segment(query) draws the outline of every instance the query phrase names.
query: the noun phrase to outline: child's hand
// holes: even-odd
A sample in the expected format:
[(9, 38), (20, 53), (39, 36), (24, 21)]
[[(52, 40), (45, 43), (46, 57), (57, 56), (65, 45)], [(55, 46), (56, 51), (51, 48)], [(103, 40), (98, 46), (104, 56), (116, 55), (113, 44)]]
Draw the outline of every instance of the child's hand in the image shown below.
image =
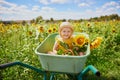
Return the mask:
[(84, 54), (84, 52), (79, 52), (79, 56), (83, 56)]
[(56, 53), (51, 51), (49, 51), (48, 54), (56, 55)]
[(70, 54), (74, 55), (73, 51), (70, 49), (68, 49), (64, 52), (67, 53), (72, 53)]

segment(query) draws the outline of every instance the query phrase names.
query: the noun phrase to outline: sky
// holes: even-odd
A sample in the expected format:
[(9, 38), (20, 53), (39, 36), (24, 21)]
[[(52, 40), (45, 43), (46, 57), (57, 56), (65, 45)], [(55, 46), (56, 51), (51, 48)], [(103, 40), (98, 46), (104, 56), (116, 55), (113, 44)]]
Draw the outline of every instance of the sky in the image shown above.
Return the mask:
[(0, 20), (4, 21), (9, 20), (30, 20), (34, 19), (39, 16), (42, 16), (43, 19), (48, 19), (53, 18), (54, 20), (61, 19), (88, 19), (93, 17), (97, 17), (106, 15), (117, 14), (120, 16), (120, 0), (0, 0)]

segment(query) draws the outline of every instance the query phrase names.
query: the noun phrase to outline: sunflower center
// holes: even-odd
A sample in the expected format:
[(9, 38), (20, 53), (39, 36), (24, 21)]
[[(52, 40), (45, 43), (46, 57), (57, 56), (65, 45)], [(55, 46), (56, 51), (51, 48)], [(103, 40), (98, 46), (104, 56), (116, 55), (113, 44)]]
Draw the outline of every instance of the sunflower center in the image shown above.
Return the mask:
[(78, 38), (77, 41), (78, 44), (83, 44), (84, 40), (83, 38)]

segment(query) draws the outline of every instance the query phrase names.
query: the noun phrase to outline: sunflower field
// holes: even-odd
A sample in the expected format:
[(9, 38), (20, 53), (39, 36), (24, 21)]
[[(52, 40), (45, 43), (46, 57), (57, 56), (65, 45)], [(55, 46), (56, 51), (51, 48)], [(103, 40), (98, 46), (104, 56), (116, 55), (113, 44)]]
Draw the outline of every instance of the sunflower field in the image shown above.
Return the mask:
[[(120, 80), (120, 21), (116, 21), (115, 19), (114, 21), (110, 20), (112, 21), (89, 22), (91, 21), (75, 22), (71, 22), (74, 26), (75, 31), (78, 32), (84, 32), (88, 34), (90, 38), (91, 41), (95, 39), (97, 37), (101, 37), (104, 39), (103, 40), (100, 46), (97, 48), (93, 50), (91, 50), (90, 56), (89, 56), (85, 65), (85, 66), (89, 65), (93, 65), (94, 66), (100, 71), (101, 75), (100, 77), (96, 77), (92, 72), (87, 73), (84, 77), (83, 79), (88, 80)], [(42, 22), (39, 24), (24, 24), (26, 25), (18, 24), (6, 24), (0, 23), (0, 64), (8, 63), (10, 62), (19, 61), (30, 65), (35, 67), (39, 69), (42, 69), (41, 65), (38, 59), (38, 57), (35, 53), (35, 50), (38, 45), (50, 34), (54, 33), (58, 31), (58, 28), (61, 22), (50, 23)], [(43, 76), (40, 74), (32, 70), (19, 66), (14, 66), (12, 67), (0, 70), (0, 80), (43, 80)], [(56, 80), (69, 80), (67, 76), (65, 75), (58, 74)]]

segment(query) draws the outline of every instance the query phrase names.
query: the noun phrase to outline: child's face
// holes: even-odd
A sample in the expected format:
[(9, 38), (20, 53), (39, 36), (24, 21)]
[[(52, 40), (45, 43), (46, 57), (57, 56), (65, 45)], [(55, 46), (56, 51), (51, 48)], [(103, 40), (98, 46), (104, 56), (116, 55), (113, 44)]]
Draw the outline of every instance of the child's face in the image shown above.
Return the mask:
[(66, 27), (61, 30), (60, 34), (63, 39), (67, 39), (71, 37), (72, 33), (72, 30), (69, 28)]

